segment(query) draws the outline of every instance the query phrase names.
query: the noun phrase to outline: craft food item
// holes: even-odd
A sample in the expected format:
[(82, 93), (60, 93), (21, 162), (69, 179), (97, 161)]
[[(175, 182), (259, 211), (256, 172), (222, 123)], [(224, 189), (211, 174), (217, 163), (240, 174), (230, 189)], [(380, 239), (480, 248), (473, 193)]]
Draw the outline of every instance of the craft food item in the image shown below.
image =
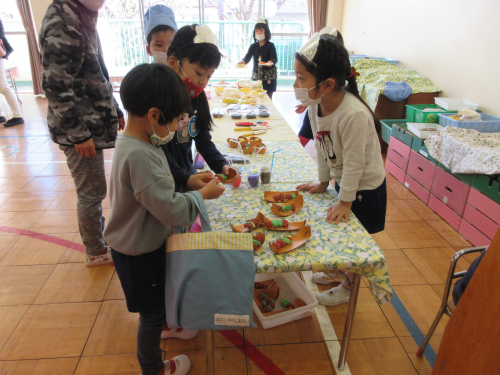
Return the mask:
[(264, 289), (268, 286), (266, 284), (259, 282), (255, 282), (254, 287), (254, 289)]
[(264, 224), (265, 227), (269, 229), (274, 228), (286, 228), (289, 226), (289, 222), (286, 220), (269, 220), (265, 219)]
[(231, 118), (234, 119), (241, 119), (242, 115), (242, 113), (240, 112), (235, 112), (231, 113)]
[(291, 243), (292, 241), (292, 236), (286, 236), (288, 237), (283, 237), (272, 243), (273, 246), (277, 249), (279, 249)]
[(258, 186), (259, 180), (259, 174), (250, 174), (248, 177), (248, 181), (250, 185), (250, 186), (254, 188)]
[(295, 210), (295, 205), (293, 204), (289, 205), (283, 206), (277, 206), (279, 212), (288, 212), (286, 211), (294, 212)]
[(260, 292), (258, 293), (256, 298), (261, 301), (265, 299), (266, 297), (267, 299), (267, 294), (264, 293), (264, 292)]
[(300, 298), (296, 298), (293, 302), (293, 308), (295, 308), (296, 309), (307, 305), (307, 303), (301, 299)]
[(225, 181), (227, 180), (227, 176), (223, 174), (216, 174), (215, 177), (220, 180), (219, 181), (223, 182), (221, 181)]
[(280, 290), (280, 289), (276, 282), (273, 280), (269, 286), (268, 285), (267, 291), (266, 293), (267, 297), (274, 299), (272, 300), (277, 300), (279, 296)]
[(269, 117), (271, 113), (270, 112), (266, 110), (263, 110), (259, 112), (259, 117), (266, 118), (268, 118)]
[(227, 141), (230, 147), (233, 148), (238, 148), (239, 142), (239, 141), (233, 138), (228, 138)]
[(225, 104), (236, 104), (238, 103), (238, 99), (228, 98), (227, 97), (222, 100), (222, 102)]
[(256, 219), (251, 219), (247, 220), (244, 224), (242, 224), (234, 226), (230, 222), (231, 229), (232, 227), (233, 232), (240, 233), (248, 232), (262, 225), (264, 218), (263, 214), (260, 211), (255, 218)]
[(256, 118), (258, 113), (255, 111), (254, 111), (247, 113), (246, 116), (247, 119), (254, 119)]
[(237, 179), (232, 182), (231, 184), (234, 188), (238, 188), (240, 186), (242, 177), (241, 178), (241, 174)]
[(283, 307), (287, 308), (289, 307), (294, 308), (293, 304), (286, 299), (282, 299), (281, 302), (281, 303), (283, 306)]
[(253, 249), (254, 251), (261, 247), (265, 241), (265, 234), (261, 232), (262, 233), (257, 233), (257, 234), (253, 236)]
[(257, 219), (251, 219), (247, 221), (244, 225), (244, 227), (249, 229), (252, 230), (256, 227), (261, 225), (261, 221), (260, 220), (256, 218)]
[(283, 202), (297, 198), (295, 197), (297, 196), (293, 193), (290, 194), (288, 193), (285, 194), (281, 193), (273, 196), (274, 200), (277, 202)]

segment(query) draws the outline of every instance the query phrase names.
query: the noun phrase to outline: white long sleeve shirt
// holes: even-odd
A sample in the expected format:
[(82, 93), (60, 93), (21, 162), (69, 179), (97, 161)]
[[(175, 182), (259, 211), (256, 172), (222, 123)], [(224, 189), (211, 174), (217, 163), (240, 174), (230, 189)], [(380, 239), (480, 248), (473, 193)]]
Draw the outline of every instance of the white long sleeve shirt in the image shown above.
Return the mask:
[(308, 112), (314, 137), (317, 158), (319, 182), (328, 182), (333, 178), (340, 186), (339, 198), (343, 201), (350, 202), (355, 200), (357, 191), (377, 189), (384, 181), (385, 173), (379, 141), (374, 124), (373, 118), (368, 108), (352, 94), (346, 92), (343, 100), (339, 107), (331, 114), (325, 117), (318, 117), (318, 106), (308, 106)]

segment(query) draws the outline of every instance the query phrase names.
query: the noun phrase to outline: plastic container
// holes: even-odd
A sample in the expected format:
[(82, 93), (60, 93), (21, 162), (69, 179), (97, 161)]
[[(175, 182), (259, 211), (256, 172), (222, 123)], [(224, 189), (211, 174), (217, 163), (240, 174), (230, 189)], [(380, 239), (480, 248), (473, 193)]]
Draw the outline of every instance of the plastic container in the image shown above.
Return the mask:
[(461, 121), (452, 119), (450, 114), (439, 114), (439, 124), (444, 127), (449, 126), (466, 129), (471, 129), (476, 130), (480, 132), (500, 132), (500, 118), (493, 116), (485, 114), (481, 114), (481, 121)]
[(255, 275), (255, 281), (260, 282), (271, 279), (274, 279), (280, 288), (280, 296), (276, 302), (281, 306), (280, 300), (284, 298), (290, 301), (300, 297), (307, 305), (299, 308), (290, 310), (277, 314), (269, 316), (263, 316), (254, 300), (253, 305), (253, 309), (263, 328), (267, 329), (312, 316), (314, 309), (318, 304), (317, 300), (307, 288), (305, 284), (301, 280), (294, 271), (289, 273), (281, 273), (259, 274)]
[(270, 184), (271, 180), (271, 170), (269, 166), (265, 166), (261, 167), (261, 172), (260, 177), (262, 185), (263, 184)]
[(411, 122), (407, 123), (408, 130), (421, 139), (426, 139), (430, 137), (432, 135), (438, 133), (443, 129), (440, 125), (432, 123), (409, 123)]
[[(406, 105), (406, 118), (407, 122), (414, 123), (434, 123), (439, 124), (439, 119), (438, 114), (441, 113), (443, 114), (448, 113), (454, 113), (449, 111), (443, 110), (436, 104), (422, 104), (418, 105)], [(435, 109), (435, 111), (429, 110), (430, 109)]]
[(260, 173), (260, 167), (256, 167), (256, 168), (251, 167), (249, 168), (248, 169), (248, 182), (251, 187), (255, 188), (257, 187), (259, 183)]
[(462, 109), (468, 109), (477, 110), (479, 105), (470, 101), (462, 99), (456, 98), (445, 98), (435, 97), (435, 104), (439, 106), (448, 111), (458, 111)]
[(389, 144), (391, 135), (392, 127), (393, 126), (389, 124), (384, 122), (385, 121), (381, 121), (382, 127), (382, 139), (388, 144)]

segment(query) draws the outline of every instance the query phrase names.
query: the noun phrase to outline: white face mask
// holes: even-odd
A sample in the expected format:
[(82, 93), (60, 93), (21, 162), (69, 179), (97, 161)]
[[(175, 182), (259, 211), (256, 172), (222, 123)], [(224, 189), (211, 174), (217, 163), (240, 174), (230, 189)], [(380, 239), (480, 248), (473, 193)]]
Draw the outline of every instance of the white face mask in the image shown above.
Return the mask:
[(159, 63), (167, 65), (168, 57), (167, 59), (167, 54), (166, 52), (162, 52), (152, 51), (153, 56), (154, 60), (155, 63)]
[(150, 136), (150, 140), (153, 146), (158, 147), (159, 147), (168, 143), (172, 140), (175, 134), (175, 132), (169, 130), (168, 128), (169, 132), (168, 135), (162, 138), (158, 136), (155, 132), (153, 125), (151, 124), (153, 130), (153, 134)]
[(87, 9), (92, 11), (96, 11), (100, 10), (103, 6), (106, 0), (79, 0), (80, 3), (84, 5)]
[(317, 105), (321, 103), (321, 98), (323, 97), (324, 93), (318, 98), (316, 99), (311, 99), (309, 96), (308, 92), (313, 89), (320, 86), (320, 85), (325, 82), (321, 82), (321, 83), (309, 89), (305, 88), (298, 88), (294, 87), (294, 90), (296, 99), (300, 101), (302, 105), (307, 106), (312, 106)]
[(255, 37), (257, 41), (261, 41), (265, 40), (265, 34), (256, 34)]

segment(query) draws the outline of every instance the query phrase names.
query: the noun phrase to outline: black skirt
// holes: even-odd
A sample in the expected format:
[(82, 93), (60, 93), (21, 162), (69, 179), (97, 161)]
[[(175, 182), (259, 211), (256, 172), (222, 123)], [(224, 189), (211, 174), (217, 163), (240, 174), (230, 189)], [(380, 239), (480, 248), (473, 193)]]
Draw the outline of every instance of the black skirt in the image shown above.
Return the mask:
[[(351, 210), (367, 231), (368, 233), (373, 234), (383, 231), (385, 227), (385, 220), (387, 204), (387, 197), (386, 180), (384, 179), (383, 183), (375, 189), (372, 190), (356, 191), (356, 198), (352, 203)], [(340, 190), (339, 184), (335, 183), (335, 188), (338, 194)]]
[(156, 309), (165, 304), (165, 284), (166, 262), (166, 249), (164, 243), (160, 248), (152, 252), (136, 256), (125, 255), (113, 249), (111, 250), (113, 261), (125, 295), (128, 310), (133, 313), (140, 312), (148, 312)]

